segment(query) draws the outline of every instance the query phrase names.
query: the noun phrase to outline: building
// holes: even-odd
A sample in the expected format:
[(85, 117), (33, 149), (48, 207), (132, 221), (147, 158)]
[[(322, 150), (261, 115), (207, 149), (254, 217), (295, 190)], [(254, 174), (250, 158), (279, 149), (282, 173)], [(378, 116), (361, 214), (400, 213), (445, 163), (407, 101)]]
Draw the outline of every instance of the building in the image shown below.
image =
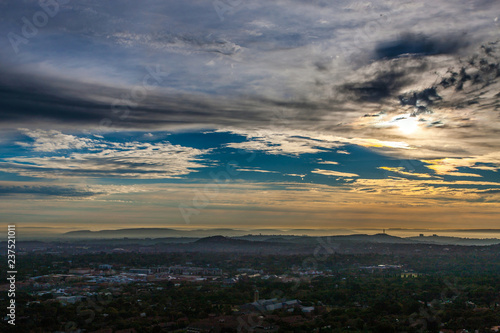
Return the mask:
[(83, 296), (60, 296), (55, 299), (57, 300), (63, 304), (74, 304), (83, 300), (87, 297)]
[(112, 269), (112, 265), (106, 264), (101, 264), (103, 265), (99, 265), (99, 269), (102, 270), (110, 270)]
[(420, 273), (410, 272), (403, 272), (405, 273), (401, 273), (401, 277), (403, 278), (416, 277), (420, 276)]
[(77, 274), (82, 275), (89, 274), (93, 271), (89, 268), (73, 268), (69, 270), (69, 274)]
[(176, 266), (172, 266), (168, 268), (168, 273), (175, 275), (186, 275), (209, 276), (218, 276), (222, 275), (222, 270), (218, 268), (205, 267), (196, 267)]
[(253, 301), (255, 302), (245, 304), (240, 307), (243, 312), (271, 312), (277, 310), (283, 309), (288, 310), (288, 309), (297, 308), (302, 309), (302, 306), (298, 300), (283, 300), (285, 299), (280, 300), (273, 298), (274, 299), (261, 300)]
[(130, 269), (129, 271), (130, 273), (139, 274), (145, 274), (147, 275), (151, 274), (151, 270), (149, 269)]
[(311, 306), (307, 307), (303, 307), (301, 308), (302, 312), (306, 313), (310, 313), (314, 311), (315, 309), (315, 307), (314, 306)]

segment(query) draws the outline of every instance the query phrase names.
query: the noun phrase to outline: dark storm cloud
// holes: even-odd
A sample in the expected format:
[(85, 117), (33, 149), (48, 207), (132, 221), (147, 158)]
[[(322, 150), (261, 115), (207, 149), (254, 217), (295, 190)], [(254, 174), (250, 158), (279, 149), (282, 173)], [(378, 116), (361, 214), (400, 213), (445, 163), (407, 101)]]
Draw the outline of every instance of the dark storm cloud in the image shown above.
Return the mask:
[(86, 83), (65, 79), (60, 79), (49, 76), (35, 75), (29, 76), (4, 70), (4, 74), (0, 79), (0, 126), (20, 126), (34, 124), (38, 126), (45, 123), (49, 126), (87, 127), (96, 128), (110, 124), (114, 127), (133, 128), (154, 128), (172, 125), (190, 125), (206, 127), (245, 124), (267, 124), (273, 119), (273, 114), (268, 110), (273, 106), (297, 111), (294, 115), (294, 120), (318, 120), (310, 112), (319, 108), (318, 103), (296, 99), (290, 100), (256, 97), (224, 97), (197, 93), (163, 93), (153, 90), (146, 90), (144, 99), (136, 100), (130, 96), (133, 88), (120, 88)]
[(399, 96), (400, 101), (402, 106), (408, 105), (417, 106), (420, 100), (430, 105), (433, 101), (441, 99), (441, 98), (437, 93), (435, 88), (427, 88), (422, 91), (418, 92), (412, 92)]
[[(20, 45), (20, 54), (16, 57), (6, 38), (0, 42), (0, 62), (7, 64), (0, 71), (0, 127), (74, 127), (97, 128), (104, 122), (118, 128), (161, 128), (190, 126), (209, 127), (240, 126), (250, 128), (272, 124), (278, 119), (293, 127), (326, 127), (341, 123), (345, 114), (360, 112), (357, 103), (390, 101), (395, 103), (409, 84), (419, 82), (415, 74), (424, 73), (428, 55), (456, 53), (468, 44), (455, 36), (434, 35), (444, 30), (451, 19), (457, 20), (468, 3), (464, 0), (454, 3), (434, 1), (435, 13), (424, 13), (417, 8), (390, 1), (375, 1), (367, 3), (308, 1), (243, 2), (221, 22), (211, 1), (194, 0), (189, 2), (169, 1), (149, 1), (145, 4), (136, 1), (104, 2), (89, 0), (75, 0), (66, 5), (26, 44)], [(37, 1), (3, 1), (0, 5), (8, 14), (0, 23), (1, 28), (21, 34), (22, 16), (30, 18), (41, 9)], [(157, 63), (171, 72), (158, 89), (148, 90), (146, 99), (136, 101), (121, 97), (130, 95), (133, 84), (140, 83), (145, 74), (144, 67)], [(369, 58), (375, 42), (375, 71), (365, 72), (366, 62), (353, 69), (341, 62), (343, 57), (360, 54), (363, 61)], [(399, 31), (403, 23), (413, 27), (418, 22), (427, 27), (426, 34), (403, 35), (395, 40), (387, 41), (387, 30)], [(490, 21), (480, 12), (468, 32), (472, 36), (483, 36), (478, 31), (489, 30), (485, 22)], [(28, 75), (20, 75), (12, 68), (32, 65), (36, 70)], [(409, 52), (421, 57), (397, 57)], [(362, 113), (376, 114), (377, 110), (366, 109)], [(347, 80), (342, 75), (342, 71), (352, 76)], [(56, 78), (62, 73), (66, 75), (66, 79)], [(420, 61), (416, 66), (411, 60)]]
[(383, 61), (376, 65), (375, 73), (371, 74), (364, 78), (360, 79), (356, 82), (349, 82), (344, 84), (339, 87), (339, 91), (356, 101), (365, 102), (379, 102), (388, 98), (394, 98), (400, 90), (414, 81), (412, 74), (423, 72), (427, 67), (425, 60), (419, 60), (415, 61), (404, 59), (399, 59), (395, 62), (387, 62)]
[[(291, 126), (303, 126), (309, 123), (318, 123), (325, 114), (352, 112), (344, 104), (351, 102), (399, 102), (403, 106), (413, 106), (415, 115), (430, 112), (430, 106), (441, 99), (438, 89), (453, 87), (458, 90), (464, 83), (486, 84), (498, 75), (498, 65), (493, 55), (493, 51), (489, 51), (491, 55), (474, 58), (473, 66), (468, 61), (466, 69), (449, 73), (439, 84), (419, 91), (402, 92), (408, 86), (418, 81), (418, 76), (429, 69), (426, 59), (403, 58), (391, 60), (381, 60), (355, 73), (355, 78), (335, 88), (339, 93), (334, 100), (315, 100), (299, 95), (289, 99), (274, 97), (228, 95), (223, 97), (211, 94), (194, 93), (175, 93), (152, 89), (147, 91), (144, 99), (137, 101), (122, 96), (130, 96), (132, 88), (122, 88), (84, 83), (77, 80), (55, 78), (51, 76), (36, 74), (28, 75), (10, 72), (4, 67), (4, 74), (0, 79), (0, 126), (9, 127), (45, 123), (49, 126), (98, 128), (109, 125), (119, 128), (157, 128), (184, 125), (203, 127), (232, 126), (251, 126), (264, 125), (283, 120)], [(283, 113), (271, 112), (277, 108)]]
[(419, 56), (424, 56), (444, 54), (454, 54), (469, 45), (465, 35), (459, 36), (460, 35), (436, 37), (427, 36), (423, 34), (405, 33), (395, 40), (383, 42), (376, 46), (374, 54), (374, 59), (393, 59), (404, 55)]
[(30, 82), (26, 82), (18, 75), (6, 75), (4, 74), (0, 80), (0, 123), (25, 123), (36, 122), (42, 119), (73, 123), (97, 122), (101, 120), (103, 116), (102, 110), (108, 105), (85, 99), (83, 95), (71, 94), (68, 91), (56, 86), (52, 86), (49, 79), (44, 83), (35, 79)]
[(395, 89), (407, 84), (404, 73), (399, 72), (388, 72), (384, 73), (378, 73), (376, 77), (365, 82), (353, 83), (347, 83), (340, 88), (342, 92), (352, 95), (354, 99), (361, 101), (372, 102), (377, 102), (385, 98), (387, 98), (393, 95)]
[[(387, 103), (396, 102), (403, 107), (411, 107), (408, 111), (413, 116), (433, 113), (433, 106), (437, 105), (454, 108), (463, 108), (473, 105), (477, 108), (492, 109), (500, 109), (499, 96), (483, 98), (490, 86), (497, 83), (497, 79), (500, 75), (500, 42), (491, 42), (478, 47), (474, 53), (452, 64), (444, 75), (438, 76), (434, 83), (424, 87), (420, 90), (408, 90), (409, 87), (428, 77), (433, 69), (433, 63), (430, 57), (404, 57), (392, 59), (381, 59), (364, 68), (359, 69), (355, 80), (351, 79), (337, 88), (344, 99), (360, 102), (377, 103)], [(456, 127), (467, 127), (471, 124), (461, 124)], [(453, 90), (454, 94), (444, 93), (448, 90)]]
[(9, 196), (18, 194), (21, 195), (28, 195), (49, 196), (72, 197), (89, 197), (100, 193), (92, 191), (85, 189), (79, 189), (75, 187), (67, 186), (66, 187), (60, 186), (31, 185), (20, 185), (18, 186), (0, 185), (0, 196)]
[[(64, 127), (104, 128), (109, 125), (118, 128), (135, 128), (140, 129), (190, 126), (207, 128), (225, 126), (254, 126), (274, 124), (278, 121), (286, 122), (291, 127), (304, 127), (311, 123), (321, 127), (322, 116), (337, 114), (341, 116), (350, 112), (358, 112), (351, 103), (399, 103), (403, 106), (412, 106), (414, 115), (431, 112), (430, 106), (438, 102), (446, 102), (455, 105), (477, 103), (477, 94), (463, 93), (455, 96), (453, 101), (442, 99), (439, 90), (452, 88), (458, 91), (470, 84), (483, 87), (496, 79), (500, 73), (496, 42), (483, 45), (481, 53), (462, 62), (461, 69), (450, 70), (438, 83), (418, 91), (406, 91), (407, 87), (417, 82), (432, 69), (432, 63), (427, 57), (387, 59), (380, 60), (357, 70), (342, 84), (331, 88), (339, 93), (330, 99), (319, 99), (308, 96), (309, 89), (288, 98), (275, 94), (266, 97), (256, 94), (241, 95), (237, 93), (220, 95), (191, 91), (177, 92), (164, 88), (141, 87), (146, 89), (145, 97), (137, 101), (130, 97), (132, 90), (140, 86), (117, 86), (84, 82), (77, 77), (72, 79), (34, 72), (29, 74), (12, 71), (5, 66), (1, 67), (3, 74), (0, 78), (0, 126), (6, 127), (30, 125)], [(455, 103), (459, 96), (465, 100)]]
[(398, 96), (402, 106), (414, 106), (415, 110), (412, 112), (412, 116), (416, 116), (421, 114), (432, 113), (430, 107), (434, 102), (443, 99), (438, 95), (435, 87), (430, 87), (432, 88), (427, 88), (421, 91), (412, 91)]
[[(461, 61), (455, 66), (450, 68), (446, 74), (440, 78), (440, 80), (430, 87), (419, 91), (413, 91), (407, 92), (398, 96), (401, 106), (414, 106), (413, 116), (426, 113), (432, 113), (431, 106), (442, 101), (444, 105), (451, 106), (455, 108), (462, 108), (474, 105), (477, 109), (484, 108), (491, 109), (500, 107), (500, 94), (485, 100), (483, 96), (490, 85), (497, 83), (497, 78), (500, 77), (500, 57), (499, 42), (491, 42), (481, 46), (477, 53)], [(455, 92), (452, 97), (445, 100), (438, 94), (442, 94), (447, 90), (452, 90)], [(470, 124), (466, 124), (459, 127), (470, 127)]]
[(464, 87), (465, 84), (482, 86), (483, 88), (494, 82), (500, 75), (500, 53), (498, 49), (498, 41), (482, 45), (479, 53), (474, 55), (463, 61), (460, 67), (449, 71), (448, 75), (444, 76), (439, 84), (442, 87), (446, 89), (452, 87), (457, 91), (461, 91)]

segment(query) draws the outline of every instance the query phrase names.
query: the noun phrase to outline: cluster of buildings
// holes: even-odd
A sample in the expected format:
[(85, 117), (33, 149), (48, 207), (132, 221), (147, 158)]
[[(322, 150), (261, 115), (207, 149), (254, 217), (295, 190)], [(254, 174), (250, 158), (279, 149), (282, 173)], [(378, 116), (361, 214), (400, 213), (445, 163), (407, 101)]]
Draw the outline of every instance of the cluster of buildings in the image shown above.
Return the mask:
[[(303, 306), (299, 300), (276, 299), (278, 298), (260, 300), (258, 291), (255, 291), (254, 298), (254, 302), (241, 305), (237, 316), (218, 316), (212, 315), (189, 325), (186, 330), (189, 333), (200, 333), (219, 332), (227, 330), (235, 330), (239, 332), (254, 332), (252, 333), (277, 332), (280, 330), (280, 325), (295, 326), (314, 320), (315, 316), (311, 313), (316, 309), (312, 306)], [(293, 314), (286, 316), (280, 316), (273, 312), (277, 310), (285, 311)]]
[(208, 267), (199, 267), (185, 266), (175, 265), (177, 266), (164, 267), (160, 267), (150, 268), (148, 274), (157, 273), (166, 273), (174, 275), (185, 275), (206, 276), (222, 276), (222, 270), (218, 268)]
[(297, 300), (291, 300), (272, 298), (274, 299), (265, 299), (261, 300), (257, 299), (253, 301), (255, 302), (245, 304), (240, 307), (242, 312), (250, 312), (248, 313), (257, 312), (271, 312), (277, 310), (284, 310), (288, 312), (294, 312), (296, 309), (305, 313), (310, 313), (314, 311), (315, 307), (313, 306), (304, 306)]
[(206, 281), (210, 279), (219, 279), (222, 275), (222, 269), (210, 267), (174, 266), (164, 267), (119, 269), (120, 271), (115, 270), (113, 266), (108, 264), (102, 264), (94, 268), (73, 268), (69, 269), (67, 274), (51, 274), (36, 276), (30, 278), (24, 282), (20, 282), (19, 287), (28, 287), (33, 290), (33, 294), (40, 296), (47, 294), (51, 294), (54, 299), (64, 304), (72, 304), (83, 301), (90, 295), (100, 286), (114, 286), (120, 288), (119, 286), (136, 282), (146, 282), (168, 280), (174, 280), (175, 282), (192, 281)]

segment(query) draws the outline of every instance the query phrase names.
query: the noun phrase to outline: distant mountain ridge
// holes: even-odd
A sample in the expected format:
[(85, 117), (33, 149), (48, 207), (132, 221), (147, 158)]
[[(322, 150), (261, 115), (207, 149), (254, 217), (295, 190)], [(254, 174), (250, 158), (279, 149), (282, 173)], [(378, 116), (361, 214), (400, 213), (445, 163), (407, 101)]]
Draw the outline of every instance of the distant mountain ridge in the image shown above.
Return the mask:
[(151, 238), (172, 237), (208, 237), (216, 235), (231, 237), (262, 234), (268, 236), (272, 235), (276, 236), (289, 235), (300, 236), (313, 233), (326, 233), (330, 232), (337, 235), (341, 232), (344, 234), (353, 234), (357, 232), (347, 229), (327, 229), (323, 230), (309, 229), (294, 229), (290, 230), (276, 229), (257, 229), (245, 230), (225, 228), (205, 229), (197, 229), (187, 230), (168, 228), (123, 228), (125, 229), (92, 231), (90, 230), (83, 230), (71, 231), (61, 234), (62, 237), (95, 238), (114, 238), (133, 237), (137, 238), (138, 236)]
[[(72, 231), (62, 234), (63, 238), (69, 237), (84, 238), (122, 238), (126, 237), (131, 238), (145, 237), (150, 238), (175, 237), (208, 237), (216, 235), (231, 236), (242, 236), (250, 234), (250, 231), (223, 228), (213, 229), (203, 229), (185, 230), (166, 228), (127, 228), (129, 229), (107, 230), (94, 231), (84, 230)], [(281, 233), (284, 231), (271, 229), (270, 233)]]
[(60, 239), (85, 239), (89, 240), (122, 239), (126, 238), (133, 239), (151, 239), (162, 243), (162, 238), (166, 240), (168, 238), (191, 238), (200, 244), (211, 243), (223, 243), (227, 245), (246, 244), (250, 242), (255, 244), (259, 243), (283, 243), (306, 244), (311, 243), (311, 241), (321, 239), (326, 242), (352, 242), (398, 244), (421, 244), (460, 245), (489, 245), (500, 244), (500, 240), (495, 238), (485, 239), (466, 238), (443, 236), (430, 236), (400, 237), (384, 233), (380, 233), (372, 235), (366, 234), (350, 234), (326, 236), (308, 236), (303, 234), (308, 229), (300, 229), (298, 233), (293, 234), (294, 230), (265, 229), (253, 230), (237, 230), (228, 228), (183, 230), (168, 228), (129, 228), (127, 229), (91, 231), (85, 230), (71, 231), (61, 235)]

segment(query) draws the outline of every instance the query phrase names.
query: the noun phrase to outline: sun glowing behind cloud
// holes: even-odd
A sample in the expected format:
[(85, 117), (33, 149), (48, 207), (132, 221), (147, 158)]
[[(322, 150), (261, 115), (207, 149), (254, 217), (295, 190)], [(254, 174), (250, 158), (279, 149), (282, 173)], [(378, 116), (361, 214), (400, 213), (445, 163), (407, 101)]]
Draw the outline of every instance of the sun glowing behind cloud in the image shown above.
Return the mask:
[(398, 128), (403, 134), (408, 135), (412, 134), (416, 131), (417, 131), (419, 127), (418, 124), (418, 120), (415, 118), (410, 117), (406, 118), (400, 119), (396, 121), (396, 124)]

